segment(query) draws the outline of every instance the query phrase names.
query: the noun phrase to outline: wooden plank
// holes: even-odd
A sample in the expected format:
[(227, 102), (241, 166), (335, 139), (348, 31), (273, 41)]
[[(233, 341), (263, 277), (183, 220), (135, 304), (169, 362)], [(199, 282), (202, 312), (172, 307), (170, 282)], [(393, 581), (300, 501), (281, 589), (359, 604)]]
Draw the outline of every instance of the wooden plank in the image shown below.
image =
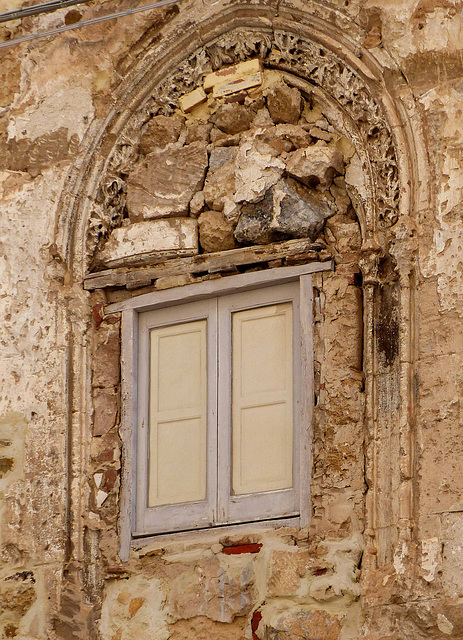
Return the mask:
[(201, 273), (215, 273), (232, 270), (235, 266), (248, 265), (296, 256), (300, 259), (305, 255), (308, 260), (313, 259), (321, 261), (332, 259), (331, 255), (323, 243), (312, 242), (307, 239), (297, 239), (266, 245), (260, 245), (235, 249), (224, 252), (218, 252), (182, 258), (175, 258), (143, 267), (123, 267), (87, 274), (84, 279), (84, 289), (89, 290), (112, 287), (127, 287), (131, 289), (151, 284), (152, 280), (159, 277)]
[(261, 270), (214, 280), (210, 280), (175, 288), (152, 292), (105, 306), (105, 313), (113, 313), (130, 309), (141, 310), (145, 311), (204, 299), (215, 296), (221, 296), (257, 288), (273, 286), (296, 280), (303, 275), (321, 271), (333, 270), (334, 262), (319, 263), (315, 262), (298, 266)]

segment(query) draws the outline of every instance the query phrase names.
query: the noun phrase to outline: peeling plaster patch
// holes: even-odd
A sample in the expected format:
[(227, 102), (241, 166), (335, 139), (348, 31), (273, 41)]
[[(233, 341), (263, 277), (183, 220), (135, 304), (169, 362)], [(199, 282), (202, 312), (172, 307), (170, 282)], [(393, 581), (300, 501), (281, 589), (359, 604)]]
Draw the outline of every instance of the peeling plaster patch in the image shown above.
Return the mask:
[(440, 562), (441, 544), (437, 537), (433, 537), (422, 541), (422, 563), (423, 577), (427, 582), (431, 582), (435, 579), (435, 574)]
[[(437, 275), (438, 281), (438, 292), (442, 310), (448, 311), (459, 306), (463, 298), (463, 228), (461, 222), (462, 215), (463, 187), (461, 176), (461, 148), (463, 144), (463, 130), (460, 117), (445, 116), (435, 134), (438, 138), (435, 149), (436, 163), (441, 179), (436, 199), (436, 213), (437, 223), (434, 230), (433, 247), (423, 261), (423, 272), (426, 276)], [(444, 92), (429, 91), (420, 98), (429, 119), (435, 118), (437, 113), (461, 114), (463, 107), (462, 96), (453, 90), (448, 89)]]
[(39, 101), (37, 107), (33, 110), (20, 115), (12, 116), (9, 123), (8, 132), (10, 138), (22, 139), (26, 138), (32, 140), (63, 127), (67, 129), (69, 139), (75, 134), (81, 139), (88, 125), (84, 122), (84, 118), (93, 119), (94, 110), (90, 91), (82, 88), (67, 88), (47, 86), (47, 96)]
[(405, 560), (407, 556), (408, 550), (407, 544), (403, 541), (396, 550), (394, 556), (393, 564), (397, 574), (400, 575), (405, 572)]

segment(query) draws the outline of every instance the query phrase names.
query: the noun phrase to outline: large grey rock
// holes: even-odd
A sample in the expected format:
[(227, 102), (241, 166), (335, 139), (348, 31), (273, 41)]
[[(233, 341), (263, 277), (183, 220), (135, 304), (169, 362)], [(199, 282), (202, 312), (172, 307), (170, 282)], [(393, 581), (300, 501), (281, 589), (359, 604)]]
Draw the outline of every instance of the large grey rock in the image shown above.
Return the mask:
[(299, 238), (308, 237), (314, 240), (322, 230), (326, 220), (336, 213), (335, 207), (320, 193), (305, 186), (290, 178), (286, 178), (279, 181), (275, 186), (268, 190), (264, 198), (258, 203), (244, 205), (235, 231), (235, 238), (242, 243), (248, 243), (263, 244), (287, 238)]
[(181, 148), (169, 148), (163, 151), (151, 153), (143, 160), (129, 176), (127, 180), (127, 206), (131, 220), (136, 221), (170, 216), (187, 215), (190, 201), (195, 192), (202, 189), (208, 161), (208, 157), (205, 144), (196, 142)]
[(212, 149), (210, 154), (209, 161), (209, 172), (215, 172), (224, 165), (234, 160), (236, 156), (237, 151), (237, 147), (220, 147)]
[(321, 142), (314, 145), (310, 146), (303, 149), (299, 149), (292, 153), (288, 159), (286, 167), (287, 173), (307, 185), (313, 187), (319, 184), (326, 186), (330, 185), (334, 177), (342, 173), (344, 167), (342, 153), (336, 148)]
[(273, 219), (273, 209), (274, 207), (272, 190), (268, 190), (264, 198), (260, 202), (252, 204), (247, 204), (242, 207), (241, 214), (234, 234), (237, 241), (243, 244), (265, 244), (278, 240), (278, 234), (271, 226)]
[(275, 231), (286, 236), (295, 238), (308, 237), (314, 240), (322, 230), (326, 220), (336, 213), (335, 206), (320, 193), (301, 184), (291, 178), (287, 178), (280, 181), (272, 190), (273, 204), (273, 218), (270, 227)]

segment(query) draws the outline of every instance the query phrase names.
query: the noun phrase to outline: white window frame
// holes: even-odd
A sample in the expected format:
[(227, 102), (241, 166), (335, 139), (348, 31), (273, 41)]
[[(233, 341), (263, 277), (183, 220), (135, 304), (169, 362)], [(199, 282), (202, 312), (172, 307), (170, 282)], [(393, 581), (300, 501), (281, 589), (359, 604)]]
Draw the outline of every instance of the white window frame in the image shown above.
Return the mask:
[[(210, 529), (209, 523), (201, 524), (202, 512), (193, 507), (190, 520), (192, 526), (183, 527), (182, 520), (176, 524), (175, 505), (167, 507), (165, 513), (167, 524), (162, 529), (140, 527), (140, 500), (137, 509), (137, 491), (136, 487), (137, 469), (137, 444), (140, 418), (138, 405), (143, 381), (138, 381), (139, 355), (139, 323), (141, 315), (148, 311), (158, 310), (173, 318), (176, 312), (170, 307), (177, 307), (179, 315), (182, 319), (182, 306), (253, 290), (259, 295), (259, 290), (293, 282), (298, 283), (298, 303), (296, 339), (300, 346), (300, 351), (295, 347), (294, 352), (297, 356), (299, 373), (295, 378), (296, 388), (295, 397), (297, 409), (293, 414), (298, 425), (298, 458), (295, 467), (299, 466), (297, 477), (299, 487), (297, 491), (298, 508), (286, 514), (272, 508), (256, 522), (283, 523), (282, 518), (290, 519), (291, 524), (302, 526), (308, 524), (310, 507), (311, 429), (313, 406), (313, 342), (312, 319), (312, 273), (333, 269), (333, 262), (277, 268), (242, 274), (147, 294), (106, 306), (106, 313), (122, 312), (122, 402), (121, 433), (123, 448), (120, 523), (120, 556), (123, 561), (128, 559), (132, 540), (177, 530), (200, 528), (204, 527)], [(246, 508), (230, 513), (230, 503), (224, 507), (226, 525), (249, 521), (249, 517), (241, 515), (246, 512)], [(225, 407), (219, 408), (221, 425), (219, 429), (230, 429)], [(209, 498), (216, 490), (215, 483), (210, 478), (208, 484)], [(216, 393), (215, 381), (211, 381), (209, 393)], [(222, 473), (219, 477), (219, 482), (229, 482)], [(228, 451), (222, 449), (218, 456), (230, 455)], [(223, 514), (217, 518), (222, 524)], [(208, 456), (214, 455), (209, 449)]]

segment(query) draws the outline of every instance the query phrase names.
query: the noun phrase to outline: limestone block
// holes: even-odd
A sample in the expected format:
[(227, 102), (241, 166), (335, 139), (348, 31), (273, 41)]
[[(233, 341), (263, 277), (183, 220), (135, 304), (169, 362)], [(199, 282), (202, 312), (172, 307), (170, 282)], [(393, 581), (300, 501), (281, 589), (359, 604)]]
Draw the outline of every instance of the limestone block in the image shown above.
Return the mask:
[(197, 106), (207, 101), (207, 97), (202, 87), (199, 87), (193, 91), (179, 98), (179, 103), (181, 108), (184, 113), (187, 113), (191, 111)]
[(204, 615), (213, 620), (230, 623), (238, 616), (247, 616), (253, 607), (256, 595), (254, 582), (255, 578), (253, 569), (250, 563), (236, 570), (225, 570), (221, 567), (218, 559), (215, 555), (211, 560), (199, 562), (200, 571), (194, 571), (193, 568), (172, 582), (172, 588), (168, 604), (173, 617), (178, 619), (194, 617), (198, 615)]
[(94, 393), (93, 404), (94, 411), (93, 420), (93, 436), (100, 436), (108, 432), (115, 426), (118, 413), (118, 394), (114, 388), (108, 389), (95, 389)]
[(285, 123), (296, 124), (301, 114), (303, 103), (302, 97), (300, 91), (296, 88), (292, 88), (283, 83), (272, 86), (267, 95), (267, 106), (270, 114), (273, 120), (276, 124), (281, 123)]
[(127, 182), (127, 206), (130, 217), (134, 221), (178, 215), (182, 215), (188, 213), (188, 205), (194, 193), (202, 188), (208, 161), (206, 145), (200, 142), (195, 142), (182, 148), (172, 148), (159, 152), (149, 153), (129, 176)]
[(101, 324), (96, 334), (93, 352), (92, 365), (93, 375), (92, 382), (94, 387), (113, 387), (119, 384), (120, 378), (120, 329), (119, 324), (104, 320)]
[(236, 159), (236, 191), (234, 199), (237, 203), (242, 202), (255, 203), (262, 199), (262, 198), (269, 188), (276, 184), (281, 177), (285, 169), (285, 165), (280, 159), (273, 157), (271, 153), (260, 153), (250, 140), (246, 140), (240, 147)]
[(245, 634), (248, 626), (248, 622), (246, 618), (237, 618), (232, 624), (214, 621), (204, 616), (199, 616), (186, 620), (180, 620), (169, 627), (171, 633), (170, 640), (207, 640), (211, 639), (216, 640), (241, 640), (246, 637)]
[(200, 216), (198, 220), (199, 224), (199, 237), (201, 246), (205, 252), (211, 252), (228, 250), (236, 247), (236, 245), (233, 233), (234, 227), (232, 223), (227, 220), (222, 212), (216, 211), (205, 211)]
[(267, 589), (268, 596), (288, 596), (295, 595), (299, 587), (301, 578), (303, 577), (308, 565), (308, 551), (294, 550), (289, 551), (279, 550), (272, 551), (269, 567)]
[(204, 123), (193, 119), (186, 123), (187, 128), (187, 132), (186, 137), (185, 144), (189, 145), (193, 142), (202, 142), (206, 144), (209, 144), (210, 133), (213, 125), (210, 123)]
[(99, 256), (100, 261), (108, 267), (125, 260), (149, 254), (157, 254), (161, 257), (173, 256), (179, 253), (183, 255), (193, 255), (198, 253), (197, 222), (194, 218), (171, 218), (167, 219), (155, 220), (141, 222), (115, 229), (110, 236)]
[(443, 588), (446, 595), (454, 597), (456, 596), (461, 597), (463, 594), (463, 586), (461, 577), (463, 569), (463, 559), (462, 555), (463, 541), (463, 516), (461, 512), (445, 514), (442, 519), (442, 532), (444, 541), (442, 566), (443, 570), (442, 577)]
[(201, 190), (195, 194), (190, 202), (190, 215), (197, 218), (199, 214), (203, 211), (205, 206), (205, 201), (204, 194)]
[(225, 199), (235, 192), (235, 166), (234, 162), (229, 162), (220, 167), (218, 170), (209, 173), (206, 179), (204, 187), (204, 197), (207, 204), (211, 209), (218, 210), (223, 210)]
[(251, 75), (224, 83), (215, 85), (213, 89), (213, 96), (216, 98), (221, 98), (229, 95), (260, 86), (263, 82), (263, 78), (262, 73), (259, 72)]
[(249, 107), (244, 106), (238, 102), (232, 102), (230, 103), (222, 104), (215, 113), (212, 119), (216, 127), (228, 134), (233, 135), (247, 130), (250, 126), (254, 117), (254, 114)]
[(114, 640), (114, 638), (136, 638), (143, 634), (153, 640), (167, 640), (170, 636), (165, 619), (163, 608), (165, 596), (161, 581), (153, 577), (148, 579), (140, 576), (121, 581), (114, 580), (106, 582), (104, 593), (101, 617), (99, 624), (99, 630), (102, 640)]
[(206, 92), (210, 91), (217, 85), (225, 83), (229, 83), (242, 78), (262, 71), (262, 62), (258, 59), (253, 59), (228, 67), (221, 69), (206, 76), (203, 85)]
[(287, 170), (288, 174), (296, 178), (305, 184), (313, 187), (319, 184), (326, 186), (330, 184), (335, 176), (343, 173), (343, 156), (339, 150), (324, 144), (317, 144), (306, 148), (298, 150), (291, 154), (287, 163)]
[(271, 623), (266, 625), (268, 634), (273, 640), (287, 640), (294, 638), (317, 638), (317, 640), (338, 640), (341, 636), (341, 624), (339, 618), (335, 615), (326, 612), (322, 610), (305, 610), (297, 608), (293, 608), (286, 611), (279, 616), (275, 616)]
[(213, 149), (210, 154), (209, 163), (209, 171), (213, 172), (217, 170), (225, 164), (231, 162), (235, 159), (237, 151), (236, 147), (219, 147)]
[(305, 148), (309, 146), (312, 140), (310, 134), (301, 127), (297, 125), (287, 124), (281, 124), (265, 129), (263, 133), (257, 137), (276, 149), (280, 154), (283, 150), (288, 153), (300, 148)]
[(141, 138), (139, 148), (140, 153), (146, 155), (157, 149), (164, 149), (168, 144), (176, 142), (179, 138), (184, 122), (184, 118), (178, 115), (169, 117), (161, 115), (153, 118), (149, 121)]

